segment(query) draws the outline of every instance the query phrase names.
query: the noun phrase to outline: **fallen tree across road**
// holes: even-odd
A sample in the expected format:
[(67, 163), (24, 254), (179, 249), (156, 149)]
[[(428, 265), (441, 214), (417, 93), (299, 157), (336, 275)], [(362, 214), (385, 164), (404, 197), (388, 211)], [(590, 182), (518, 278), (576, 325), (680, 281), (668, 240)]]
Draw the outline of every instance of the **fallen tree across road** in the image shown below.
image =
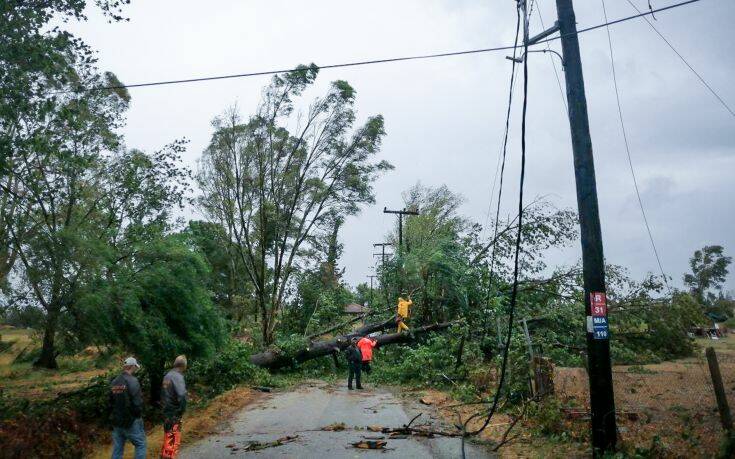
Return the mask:
[[(350, 339), (356, 336), (363, 336), (378, 331), (382, 331), (395, 326), (395, 319), (391, 318), (383, 322), (366, 325), (351, 333), (339, 336), (332, 339), (312, 342), (307, 346), (293, 354), (288, 355), (281, 353), (277, 350), (268, 350), (251, 356), (250, 363), (264, 368), (273, 369), (281, 368), (313, 359), (334, 354), (343, 350), (348, 346)], [(411, 329), (410, 332), (385, 334), (376, 337), (377, 347), (391, 344), (408, 343), (414, 342), (416, 338), (429, 332), (442, 330), (448, 328), (457, 322), (445, 322)]]

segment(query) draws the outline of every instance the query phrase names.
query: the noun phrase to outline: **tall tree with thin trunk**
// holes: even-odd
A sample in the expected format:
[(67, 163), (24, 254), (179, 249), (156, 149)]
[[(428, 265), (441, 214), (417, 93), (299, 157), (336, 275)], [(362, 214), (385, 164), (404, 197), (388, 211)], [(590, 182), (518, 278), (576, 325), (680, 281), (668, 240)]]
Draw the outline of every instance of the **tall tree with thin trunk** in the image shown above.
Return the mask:
[(374, 202), (372, 184), (380, 172), (393, 168), (389, 163), (372, 161), (385, 134), (382, 115), (374, 116), (355, 129), (355, 91), (346, 81), (333, 81), (325, 95), (314, 100), (305, 112), (294, 113), (294, 101), (316, 78), (318, 70), (313, 64), (276, 77), (264, 91), (257, 113), (244, 121), (234, 107), (213, 122), (215, 133), (200, 161), (197, 181), (203, 193), (198, 203), (208, 217), (226, 227), (235, 244), (236, 251), (254, 288), (264, 343), (273, 343), (278, 314), (284, 303), (292, 273), (299, 268), (300, 255), (318, 235), (329, 230), (329, 222), (336, 215), (345, 216), (357, 213), (361, 204)]

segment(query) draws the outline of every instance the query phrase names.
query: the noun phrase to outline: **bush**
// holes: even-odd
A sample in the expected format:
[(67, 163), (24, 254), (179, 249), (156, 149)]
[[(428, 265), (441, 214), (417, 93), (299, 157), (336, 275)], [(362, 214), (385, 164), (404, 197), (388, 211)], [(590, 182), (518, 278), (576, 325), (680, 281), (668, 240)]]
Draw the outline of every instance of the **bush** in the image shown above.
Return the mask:
[(463, 356), (463, 364), (456, 369), (457, 352), (463, 331), (460, 327), (456, 326), (442, 334), (433, 334), (421, 344), (410, 346), (394, 346), (376, 351), (375, 378), (386, 382), (413, 383), (426, 386), (440, 384), (450, 384), (445, 376), (455, 379), (457, 377), (464, 378), (472, 365), (481, 362), (481, 352), (477, 343), (470, 340), (465, 341)]
[(217, 395), (243, 383), (251, 383), (255, 385), (271, 385), (270, 373), (254, 365), (249, 362), (252, 351), (250, 347), (236, 340), (230, 340), (214, 357), (208, 360), (200, 360), (193, 363), (188, 373), (188, 377), (191, 385), (196, 386), (201, 394), (210, 397)]

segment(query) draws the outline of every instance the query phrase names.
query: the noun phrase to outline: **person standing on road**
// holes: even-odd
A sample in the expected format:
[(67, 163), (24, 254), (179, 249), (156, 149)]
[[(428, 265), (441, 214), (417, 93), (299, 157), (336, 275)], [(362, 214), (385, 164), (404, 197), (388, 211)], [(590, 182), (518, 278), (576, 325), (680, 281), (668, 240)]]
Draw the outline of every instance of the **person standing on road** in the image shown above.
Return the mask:
[(113, 441), (112, 459), (122, 459), (126, 441), (130, 441), (135, 447), (135, 459), (145, 459), (147, 446), (146, 441), (146, 435), (142, 418), (143, 401), (140, 383), (134, 374), (140, 367), (136, 359), (128, 356), (123, 365), (123, 372), (111, 381), (109, 398), (110, 402), (113, 431), (112, 435)]
[(371, 370), (370, 366), (372, 359), (373, 348), (377, 346), (377, 341), (366, 336), (357, 341), (357, 346), (361, 353), (362, 358), (361, 365), (361, 370), (370, 375)]
[(182, 417), (186, 409), (187, 401), (187, 394), (184, 376), (187, 366), (187, 359), (183, 354), (175, 358), (173, 368), (163, 378), (161, 393), (161, 399), (164, 417), (164, 438), (161, 453), (161, 459), (174, 459), (178, 455), (181, 439), (181, 427)]
[(355, 380), (357, 389), (362, 389), (361, 380), (361, 375), (362, 355), (359, 348), (357, 347), (358, 337), (353, 337), (349, 345), (346, 349), (346, 358), (348, 362), (349, 373), (348, 378), (348, 390), (353, 390), (353, 377)]

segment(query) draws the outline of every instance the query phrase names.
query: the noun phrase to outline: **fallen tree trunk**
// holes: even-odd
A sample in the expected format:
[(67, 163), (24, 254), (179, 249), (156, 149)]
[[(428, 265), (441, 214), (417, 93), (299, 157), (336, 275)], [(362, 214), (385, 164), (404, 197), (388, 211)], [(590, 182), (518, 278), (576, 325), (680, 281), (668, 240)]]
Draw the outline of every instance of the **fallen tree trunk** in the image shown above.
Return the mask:
[[(395, 326), (395, 322), (393, 318), (383, 322), (372, 324), (368, 324), (352, 333), (344, 335), (328, 340), (312, 342), (305, 348), (291, 355), (284, 355), (275, 350), (268, 350), (251, 356), (250, 363), (264, 368), (275, 369), (286, 367), (298, 363), (340, 352), (348, 346), (350, 339), (356, 336), (363, 336), (376, 331), (382, 331)], [(393, 344), (413, 342), (417, 336), (431, 332), (446, 329), (456, 322), (443, 323), (414, 328), (410, 332), (385, 334), (376, 337), (377, 347)]]

